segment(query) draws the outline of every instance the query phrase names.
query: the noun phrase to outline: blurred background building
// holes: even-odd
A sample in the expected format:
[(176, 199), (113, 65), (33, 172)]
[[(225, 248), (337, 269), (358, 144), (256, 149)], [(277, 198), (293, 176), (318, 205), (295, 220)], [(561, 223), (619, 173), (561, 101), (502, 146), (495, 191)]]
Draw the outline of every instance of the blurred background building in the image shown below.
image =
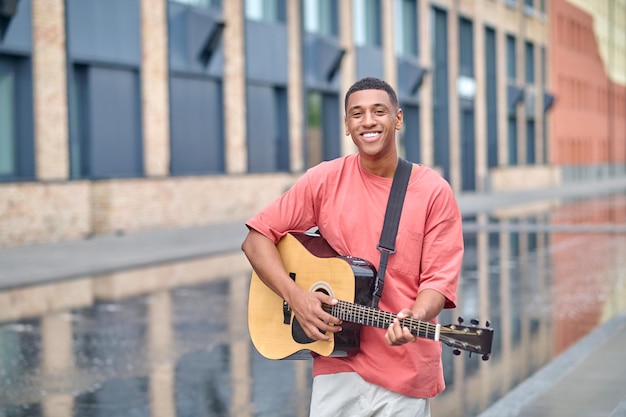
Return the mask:
[(351, 141), (343, 132), (343, 94), (354, 81), (367, 75), (384, 78), (397, 88), (406, 123), (398, 138), (403, 157), (437, 168), (457, 192), (485, 192), (549, 187), (570, 181), (602, 180), (626, 174), (626, 0), (53, 0), (0, 0), (0, 247), (57, 241), (141, 230), (243, 221), (286, 189), (306, 169), (322, 161), (355, 151)]

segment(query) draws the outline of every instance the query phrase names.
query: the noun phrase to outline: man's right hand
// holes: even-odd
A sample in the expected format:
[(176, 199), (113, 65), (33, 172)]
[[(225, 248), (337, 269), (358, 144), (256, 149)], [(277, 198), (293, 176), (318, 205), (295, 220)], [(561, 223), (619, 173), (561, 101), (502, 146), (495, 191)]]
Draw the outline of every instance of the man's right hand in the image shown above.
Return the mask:
[(278, 250), (272, 241), (254, 229), (250, 229), (248, 234), (242, 245), (242, 249), (259, 277), (266, 285), (288, 303), (309, 339), (331, 341), (332, 337), (326, 333), (334, 333), (340, 331), (341, 321), (325, 311), (322, 307), (323, 304), (333, 305), (339, 302), (325, 293), (306, 291), (297, 286), (284, 269)]
[(290, 293), (288, 302), (294, 313), (296, 318), (309, 338), (315, 340), (332, 341), (332, 337), (329, 333), (335, 333), (341, 331), (341, 320), (331, 315), (322, 308), (323, 304), (330, 305), (336, 305), (338, 301), (330, 296), (321, 292), (316, 292), (306, 291), (299, 288), (296, 288)]

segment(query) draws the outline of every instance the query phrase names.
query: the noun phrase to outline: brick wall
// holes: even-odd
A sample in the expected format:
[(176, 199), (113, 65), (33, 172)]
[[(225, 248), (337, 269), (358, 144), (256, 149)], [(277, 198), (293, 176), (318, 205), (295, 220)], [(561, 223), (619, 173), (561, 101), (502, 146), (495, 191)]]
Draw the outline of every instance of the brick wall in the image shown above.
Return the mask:
[(93, 231), (97, 234), (107, 234), (122, 231), (133, 231), (165, 227), (184, 227), (211, 223), (237, 221), (247, 217), (287, 188), (292, 180), (289, 176), (276, 175), (266, 176), (243, 176), (195, 177), (155, 179), (118, 180), (95, 182), (93, 186), (92, 198), (93, 206)]
[(84, 237), (89, 234), (91, 225), (90, 186), (88, 182), (79, 181), (75, 182), (27, 183), (12, 183), (0, 185), (0, 247), (45, 242), (51, 242)]
[(498, 192), (499, 191), (510, 191), (538, 189), (557, 186), (562, 183), (561, 175), (561, 171), (558, 167), (550, 166), (515, 166), (511, 167), (503, 167), (491, 169), (489, 174), (490, 178), (490, 191)]
[(169, 150), (169, 129), (168, 86), (169, 76), (168, 72), (167, 37), (167, 0), (141, 0), (142, 60), (141, 81), (143, 141), (145, 172), (147, 176), (168, 176), (170, 155)]
[(67, 108), (65, 25), (65, 12), (63, 0), (32, 1), (33, 51), (33, 90), (35, 122), (36, 164), (37, 178), (42, 180), (57, 179), (67, 179), (69, 171)]
[(90, 235), (100, 235), (163, 228), (184, 227), (224, 222), (243, 221), (279, 195), (291, 185), (295, 177), (287, 174), (162, 178), (158, 179), (127, 179), (95, 181), (13, 183), (0, 185), (0, 247), (5, 247), (85, 238)]

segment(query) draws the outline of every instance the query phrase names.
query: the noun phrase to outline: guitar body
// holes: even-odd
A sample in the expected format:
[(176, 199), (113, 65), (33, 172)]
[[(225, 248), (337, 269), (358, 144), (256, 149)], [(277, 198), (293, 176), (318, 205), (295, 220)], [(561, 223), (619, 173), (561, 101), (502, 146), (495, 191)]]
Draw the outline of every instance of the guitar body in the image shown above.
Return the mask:
[[(298, 359), (309, 358), (311, 352), (324, 356), (344, 356), (353, 354), (359, 349), (360, 325), (343, 321), (341, 332), (335, 333), (332, 341), (314, 341), (305, 334), (288, 305), (261, 281), (254, 271), (251, 279), (248, 309), (248, 322), (250, 334), (253, 344), (260, 354), (269, 359)], [(370, 305), (376, 273), (375, 267), (362, 259), (350, 257), (340, 257), (326, 242), (323, 238), (302, 233), (289, 233), (283, 237), (277, 246), (286, 270), (299, 287), (308, 291), (321, 291), (335, 298), (362, 305)]]
[[(344, 356), (354, 354), (359, 348), (361, 325), (385, 329), (397, 318), (396, 314), (371, 307), (372, 293), (377, 271), (371, 264), (359, 258), (338, 256), (323, 238), (302, 233), (291, 233), (284, 236), (277, 245), (285, 269), (300, 288), (309, 291), (321, 291), (337, 299), (338, 303), (334, 305), (323, 305), (324, 310), (343, 321), (341, 332), (334, 333), (331, 341), (314, 341), (306, 335), (287, 303), (266, 286), (253, 271), (251, 282), (248, 306), (248, 322), (251, 339), (259, 353), (269, 359), (301, 359), (310, 358), (311, 352), (324, 356)], [(453, 353), (458, 355), (463, 350), (481, 355), (483, 360), (489, 360), (493, 338), (493, 331), (487, 320), (485, 328), (478, 327), (478, 320), (473, 319), (470, 326), (462, 325), (463, 319), (459, 317), (458, 324), (443, 325), (411, 318), (403, 318), (400, 323), (415, 336), (441, 342), (453, 348)]]

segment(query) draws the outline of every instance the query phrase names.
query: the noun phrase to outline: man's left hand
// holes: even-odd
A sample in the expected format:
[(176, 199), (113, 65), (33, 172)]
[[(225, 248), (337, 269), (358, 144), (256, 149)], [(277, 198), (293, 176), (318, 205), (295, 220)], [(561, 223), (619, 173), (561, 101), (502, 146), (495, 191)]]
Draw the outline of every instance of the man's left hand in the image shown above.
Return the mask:
[(393, 346), (397, 346), (405, 344), (409, 342), (413, 342), (417, 339), (410, 331), (408, 327), (402, 325), (400, 320), (413, 317), (413, 312), (409, 309), (402, 309), (397, 315), (393, 322), (389, 327), (385, 335), (385, 340), (388, 345)]

